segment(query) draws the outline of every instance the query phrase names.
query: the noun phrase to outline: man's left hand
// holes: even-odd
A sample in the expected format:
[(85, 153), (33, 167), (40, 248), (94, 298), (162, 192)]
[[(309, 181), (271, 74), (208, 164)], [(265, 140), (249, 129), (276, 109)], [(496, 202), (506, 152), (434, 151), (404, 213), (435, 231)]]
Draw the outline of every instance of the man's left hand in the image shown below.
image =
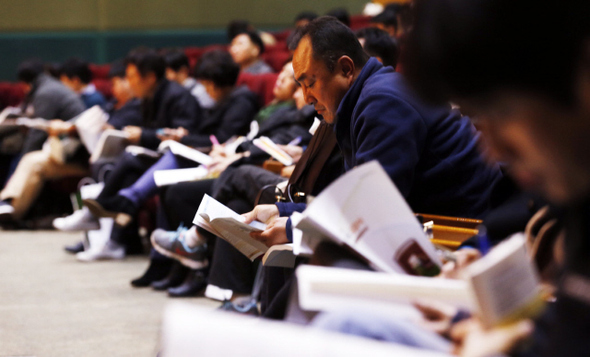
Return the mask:
[(264, 231), (260, 232), (254, 232), (250, 233), (251, 237), (258, 240), (263, 243), (267, 246), (270, 247), (274, 245), (290, 243), (287, 238), (286, 229), (286, 223), (289, 217), (280, 217), (275, 219), (269, 223)]

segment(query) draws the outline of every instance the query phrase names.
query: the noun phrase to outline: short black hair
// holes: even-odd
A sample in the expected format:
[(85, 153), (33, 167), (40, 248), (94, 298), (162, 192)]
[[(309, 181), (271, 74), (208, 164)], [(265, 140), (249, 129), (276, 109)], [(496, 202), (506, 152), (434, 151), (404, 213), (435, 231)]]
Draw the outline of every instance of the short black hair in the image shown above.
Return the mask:
[(178, 72), (181, 68), (185, 67), (190, 70), (190, 65), (188, 57), (185, 52), (180, 49), (173, 49), (167, 50), (164, 54), (164, 58), (166, 63), (166, 67)]
[(304, 20), (312, 21), (318, 17), (318, 16), (315, 12), (309, 11), (303, 11), (298, 14), (297, 15), (294, 20), (295, 23), (299, 21)]
[(351, 58), (357, 68), (362, 68), (366, 63), (369, 57), (365, 52), (351, 29), (333, 17), (329, 16), (322, 16), (312, 21), (305, 26), (295, 31), (288, 46), (291, 51), (295, 50), (303, 37), (308, 36), (310, 37), (314, 58), (323, 61), (330, 72), (334, 71), (336, 63), (340, 57), (347, 56)]
[(348, 27), (350, 27), (350, 15), (348, 11), (344, 8), (336, 8), (331, 10), (326, 13), (326, 16), (330, 16), (334, 17), (344, 24)]
[(125, 63), (123, 59), (119, 59), (112, 62), (109, 69), (108, 78), (112, 79), (116, 77), (123, 78), (126, 76), (126, 68)]
[(523, 90), (544, 95), (566, 105), (573, 103), (575, 76), (583, 54), (584, 43), (590, 38), (589, 1), (566, 1), (558, 4), (528, 0), (519, 1), (501, 0), (438, 0), (434, 1), (416, 1), (415, 6), (413, 30), (409, 34), (402, 58), (405, 73), (413, 85), (426, 98), (437, 102), (459, 98), (473, 98), (482, 97), (504, 89)]
[(227, 35), (229, 40), (231, 41), (237, 36), (240, 34), (253, 30), (253, 28), (249, 22), (250, 21), (239, 19), (237, 19), (230, 22), (227, 27)]
[(88, 62), (83, 60), (79, 58), (74, 57), (68, 59), (61, 64), (60, 71), (60, 75), (64, 75), (69, 78), (72, 79), (76, 77), (79, 78), (82, 83), (87, 84), (91, 82), (92, 78), (92, 71), (90, 70)]
[(44, 73), (44, 63), (39, 59), (34, 58), (30, 59), (24, 61), (20, 63), (17, 69), (17, 76), (18, 80), (26, 83), (31, 84), (40, 74)]
[(250, 40), (259, 50), (259, 54), (263, 54), (265, 50), (265, 46), (261, 38), (257, 32), (252, 30), (247, 30), (237, 35), (239, 35), (244, 34), (248, 36)]
[(241, 68), (236, 64), (231, 56), (228, 52), (220, 50), (213, 50), (202, 55), (195, 68), (195, 74), (198, 79), (209, 80), (219, 87), (230, 87), (235, 85)]
[(398, 27), (397, 12), (396, 12), (392, 10), (388, 10), (386, 9), (377, 15), (371, 18), (370, 22), (373, 23), (378, 23), (382, 24), (386, 26), (392, 26), (396, 28), (397, 29)]
[(388, 33), (380, 29), (372, 27), (359, 29), (356, 33), (357, 38), (366, 40), (363, 47), (369, 56), (380, 57), (384, 66), (390, 66), (394, 68), (396, 67), (399, 56), (399, 47), (396, 40), (391, 37)]
[(125, 64), (126, 66), (131, 64), (136, 66), (142, 77), (145, 77), (149, 73), (154, 73), (158, 81), (164, 78), (165, 74), (166, 64), (162, 55), (152, 49), (144, 47), (140, 47), (133, 50), (129, 53), (125, 59)]

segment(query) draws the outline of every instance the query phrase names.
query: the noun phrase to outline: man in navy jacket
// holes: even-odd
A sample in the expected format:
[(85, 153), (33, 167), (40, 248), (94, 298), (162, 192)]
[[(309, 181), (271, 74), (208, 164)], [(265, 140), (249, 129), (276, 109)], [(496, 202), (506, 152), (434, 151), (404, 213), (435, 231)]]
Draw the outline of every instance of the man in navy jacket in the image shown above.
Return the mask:
[[(307, 103), (314, 105), (317, 112), (329, 123), (333, 123), (337, 139), (344, 158), (346, 170), (372, 160), (378, 160), (415, 212), (471, 217), (481, 217), (489, 209), (489, 195), (494, 182), (501, 176), (498, 168), (487, 166), (477, 149), (478, 136), (469, 119), (447, 107), (431, 107), (420, 101), (406, 85), (402, 76), (389, 67), (384, 67), (374, 58), (369, 59), (350, 30), (328, 16), (313, 21), (297, 33), (290, 47), (294, 50), (293, 64), (296, 79), (302, 86)], [(259, 206), (248, 216), (248, 220), (261, 219), (269, 224), (267, 230), (259, 234), (259, 238), (268, 245), (279, 244), (288, 241), (287, 219), (277, 219), (277, 215), (288, 216), (295, 210), (301, 211), (305, 206), (280, 203), (276, 205)]]

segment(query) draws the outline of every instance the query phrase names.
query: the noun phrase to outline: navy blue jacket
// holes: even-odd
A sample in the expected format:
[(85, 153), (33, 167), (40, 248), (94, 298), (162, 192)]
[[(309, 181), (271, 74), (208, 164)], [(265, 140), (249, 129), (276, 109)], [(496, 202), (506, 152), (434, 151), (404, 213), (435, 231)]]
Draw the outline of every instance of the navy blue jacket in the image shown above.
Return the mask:
[(395, 73), (391, 67), (384, 67), (375, 59), (371, 57), (339, 105), (335, 125), (336, 136), (344, 158), (346, 170), (372, 160), (378, 160), (407, 201), (414, 212), (466, 217), (481, 217), (489, 208), (489, 197), (494, 181), (502, 177), (498, 167), (491, 167), (486, 164), (477, 148), (478, 134), (468, 118), (462, 117), (458, 111), (453, 111), (449, 107), (433, 107), (424, 103), (410, 90), (401, 74)]
[(202, 113), (201, 108), (195, 98), (191, 95), (189, 91), (176, 82), (172, 82), (165, 79), (159, 83), (153, 98), (144, 98), (142, 101), (142, 108), (143, 124), (140, 145), (152, 149), (157, 148), (161, 141), (156, 134), (157, 129), (162, 128), (175, 128), (182, 127), (191, 132), (197, 127), (202, 117)]
[(114, 108), (114, 101), (110, 102), (105, 105), (105, 110), (109, 115), (108, 124), (112, 125), (115, 129), (120, 130), (127, 126), (142, 126), (142, 118), (141, 111), (140, 100), (135, 98), (130, 100), (126, 103), (121, 108), (117, 109)]

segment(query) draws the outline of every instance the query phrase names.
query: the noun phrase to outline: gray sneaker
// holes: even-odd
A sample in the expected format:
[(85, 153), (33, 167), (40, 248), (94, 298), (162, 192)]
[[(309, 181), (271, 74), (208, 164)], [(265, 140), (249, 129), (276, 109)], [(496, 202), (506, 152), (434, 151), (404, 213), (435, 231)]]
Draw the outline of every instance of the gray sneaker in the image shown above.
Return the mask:
[(185, 242), (184, 236), (188, 229), (181, 225), (177, 231), (166, 231), (162, 229), (157, 229), (152, 233), (151, 238), (152, 245), (158, 252), (170, 258), (178, 260), (182, 264), (192, 269), (201, 269), (208, 266), (207, 255), (207, 244), (202, 244), (192, 248), (188, 246)]

